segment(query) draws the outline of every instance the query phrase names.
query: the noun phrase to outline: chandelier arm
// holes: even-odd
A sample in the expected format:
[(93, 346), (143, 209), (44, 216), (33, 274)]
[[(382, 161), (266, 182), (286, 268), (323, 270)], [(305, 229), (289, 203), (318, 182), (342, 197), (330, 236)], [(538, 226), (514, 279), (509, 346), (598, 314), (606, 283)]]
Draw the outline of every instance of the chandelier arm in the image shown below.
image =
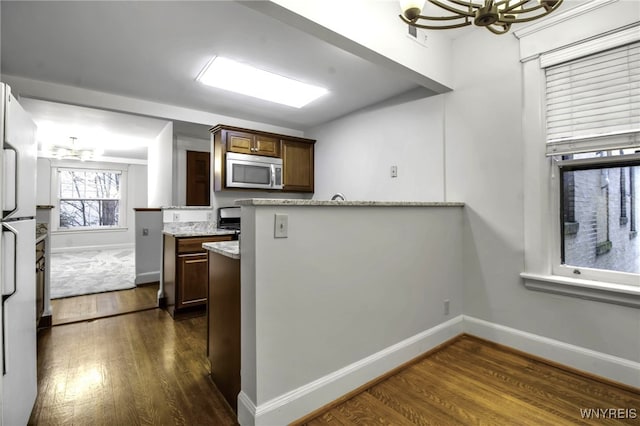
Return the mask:
[(511, 24), (501, 24), (500, 25), (503, 29), (499, 30), (493, 27), (496, 25), (490, 25), (486, 26), (487, 29), (493, 33), (499, 35), (504, 34), (508, 32), (511, 26)]
[[(475, 12), (465, 11), (460, 10), (446, 4), (445, 4), (438, 0), (428, 0), (429, 2), (446, 10), (450, 12), (458, 15), (462, 17), (463, 16), (473, 17), (475, 16)], [(452, 1), (457, 1), (455, 0), (449, 0)]]
[[(458, 0), (445, 0), (450, 2), (464, 7), (468, 9), (471, 8), (478, 9), (484, 6), (480, 3), (476, 3), (472, 1)], [(427, 0), (431, 3), (436, 4), (433, 0)]]
[(515, 18), (508, 18), (501, 15), (500, 22), (509, 23), (518, 23), (529, 22), (538, 19), (547, 15), (554, 11), (562, 2), (562, 0), (555, 4), (552, 8), (547, 10), (543, 5), (539, 5), (532, 8), (522, 10), (518, 14), (518, 16), (523, 14), (537, 10), (542, 8), (546, 10), (542, 13), (527, 17), (519, 18), (513, 17)]
[[(498, 7), (498, 8), (503, 5), (508, 4), (508, 5), (505, 9), (501, 10), (499, 9), (501, 14), (502, 13), (508, 13), (514, 11), (512, 10), (518, 7), (523, 6), (531, 0), (522, 0), (517, 2), (513, 4), (509, 4), (511, 0), (500, 0), (493, 3)], [(512, 12), (514, 13), (520, 13), (524, 12), (524, 10), (522, 11)], [(530, 9), (530, 10), (534, 10), (535, 8), (534, 9)]]
[(459, 19), (463, 19), (467, 20), (468, 18), (469, 17), (459, 16), (444, 16), (438, 17), (432, 16), (418, 15), (414, 20), (410, 20), (403, 16), (404, 15), (399, 15), (400, 18), (408, 24), (413, 25), (415, 25), (416, 22), (421, 19), (426, 20), (441, 21), (445, 21)]
[(438, 26), (434, 26), (419, 24), (414, 23), (410, 21), (408, 21), (412, 26), (423, 29), (431, 29), (435, 30), (446, 29), (452, 29), (464, 27), (472, 24), (471, 23), (471, 22), (467, 20), (467, 21), (458, 24), (446, 25)]

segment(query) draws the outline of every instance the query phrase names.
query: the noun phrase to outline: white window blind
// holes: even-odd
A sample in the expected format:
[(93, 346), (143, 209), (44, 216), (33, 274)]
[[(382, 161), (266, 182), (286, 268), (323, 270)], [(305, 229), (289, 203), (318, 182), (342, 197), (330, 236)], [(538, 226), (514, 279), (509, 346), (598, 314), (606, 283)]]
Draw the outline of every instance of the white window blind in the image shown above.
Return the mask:
[(546, 68), (546, 89), (547, 155), (557, 155), (602, 150), (631, 148), (640, 147), (640, 41), (629, 44), (566, 62)]

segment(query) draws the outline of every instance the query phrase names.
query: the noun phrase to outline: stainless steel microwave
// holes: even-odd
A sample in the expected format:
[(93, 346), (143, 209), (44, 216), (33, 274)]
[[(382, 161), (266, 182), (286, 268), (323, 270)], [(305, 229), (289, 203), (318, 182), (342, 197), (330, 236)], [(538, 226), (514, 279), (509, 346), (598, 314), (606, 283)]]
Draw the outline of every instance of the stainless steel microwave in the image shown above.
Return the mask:
[(267, 189), (282, 189), (282, 159), (273, 157), (260, 156), (228, 152), (226, 155), (226, 186), (240, 188)]

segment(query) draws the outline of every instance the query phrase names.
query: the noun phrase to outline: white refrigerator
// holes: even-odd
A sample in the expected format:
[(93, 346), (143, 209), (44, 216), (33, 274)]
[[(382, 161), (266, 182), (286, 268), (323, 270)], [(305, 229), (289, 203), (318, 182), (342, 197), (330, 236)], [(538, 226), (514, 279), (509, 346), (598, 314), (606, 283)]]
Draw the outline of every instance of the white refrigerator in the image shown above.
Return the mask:
[(0, 425), (5, 426), (18, 426), (27, 424), (37, 394), (36, 313), (35, 238), (35, 219), (36, 163), (37, 149), (35, 137), (36, 126), (12, 94), (9, 86), (0, 82), (0, 134), (2, 138), (0, 185), (0, 197), (2, 208), (0, 223), (1, 230), (0, 249), (0, 287), (2, 291), (2, 301), (0, 311), (1, 325), (0, 330), (2, 345), (1, 357), (2, 373), (0, 384)]

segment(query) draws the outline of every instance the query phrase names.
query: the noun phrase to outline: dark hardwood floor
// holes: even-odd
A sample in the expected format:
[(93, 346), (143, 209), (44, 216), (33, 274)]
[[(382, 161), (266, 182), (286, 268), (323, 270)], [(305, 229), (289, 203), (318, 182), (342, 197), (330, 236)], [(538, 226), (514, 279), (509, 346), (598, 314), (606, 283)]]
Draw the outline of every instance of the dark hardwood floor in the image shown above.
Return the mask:
[[(162, 425), (237, 425), (234, 414), (209, 377), (209, 365), (206, 356), (206, 316), (174, 320), (162, 309), (153, 309), (134, 313), (63, 325), (40, 331), (38, 339), (38, 396), (29, 423), (35, 425)], [(470, 336), (463, 336), (380, 380), (294, 423), (310, 425), (468, 425), (562, 425), (589, 424), (593, 425), (640, 424), (640, 390), (602, 381)], [(619, 418), (603, 418), (602, 411), (590, 412), (600, 418), (583, 419), (580, 412), (599, 409)]]
[[(308, 426), (324, 425), (466, 425), (470, 424), (499, 425), (601, 425), (640, 424), (640, 390), (608, 383), (561, 368), (470, 336), (463, 337), (348, 399), (340, 401), (300, 421)], [(614, 416), (619, 418), (603, 418), (603, 412), (598, 412), (601, 418), (582, 419), (581, 410), (606, 409), (608, 417)]]
[(115, 291), (79, 296), (51, 300), (52, 312), (52, 325), (59, 325), (134, 312), (157, 307), (157, 295), (159, 283), (136, 287), (132, 289)]
[(165, 310), (154, 309), (134, 313), (58, 326), (40, 331), (38, 339), (38, 395), (29, 423), (35, 425), (160, 425), (164, 424), (187, 425), (236, 425), (235, 416), (209, 377), (209, 367), (206, 355), (206, 316), (174, 321)]

